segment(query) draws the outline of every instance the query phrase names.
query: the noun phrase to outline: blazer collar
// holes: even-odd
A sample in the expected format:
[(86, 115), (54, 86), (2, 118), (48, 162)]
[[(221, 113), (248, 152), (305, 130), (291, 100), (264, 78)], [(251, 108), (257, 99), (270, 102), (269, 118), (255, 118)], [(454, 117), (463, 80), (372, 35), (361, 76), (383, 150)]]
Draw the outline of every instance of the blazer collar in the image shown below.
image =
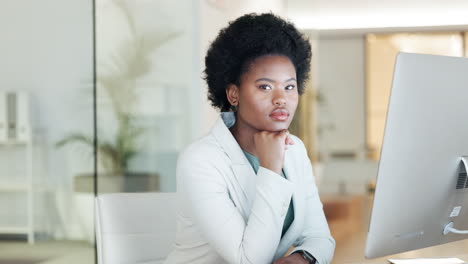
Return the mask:
[(240, 146), (232, 134), (229, 129), (231, 127), (235, 124), (236, 120), (234, 112), (221, 112), (220, 116), (216, 122), (212, 130), (212, 133), (217, 140), (219, 144), (224, 151), (229, 157), (232, 160), (233, 164), (248, 164), (248, 161), (243, 152)]

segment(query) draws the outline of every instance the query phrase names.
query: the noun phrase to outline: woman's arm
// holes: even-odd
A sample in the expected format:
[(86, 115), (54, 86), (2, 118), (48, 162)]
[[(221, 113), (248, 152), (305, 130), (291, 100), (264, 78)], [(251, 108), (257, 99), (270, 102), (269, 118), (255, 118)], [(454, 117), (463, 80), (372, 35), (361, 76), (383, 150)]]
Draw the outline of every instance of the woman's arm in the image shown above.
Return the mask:
[(256, 193), (251, 210), (250, 215), (246, 221), (239, 212), (229, 195), (224, 175), (230, 168), (222, 158), (224, 154), (217, 151), (208, 151), (201, 155), (200, 151), (185, 151), (179, 159), (177, 173), (178, 178), (181, 182), (182, 191), (185, 195), (185, 200), (191, 209), (192, 217), (202, 233), (209, 243), (228, 263), (239, 264), (268, 264), (272, 262), (280, 240), (282, 228), (287, 209), (293, 192), (293, 188), (290, 182), (271, 170), (261, 167), (257, 172), (255, 189)]
[(291, 254), (300, 250), (304, 250), (310, 253), (316, 259), (318, 264), (330, 264), (333, 257), (335, 246), (335, 241), (331, 235), (329, 229), (323, 210), (323, 206), (320, 200), (314, 177), (310, 160), (308, 159), (306, 150), (302, 142), (298, 139), (294, 138), (295, 142), (299, 142), (303, 150), (303, 154), (305, 158), (303, 167), (303, 171), (305, 179), (304, 187), (307, 194), (306, 197), (306, 207), (305, 225), (302, 234), (296, 243), (297, 247), (293, 250)]

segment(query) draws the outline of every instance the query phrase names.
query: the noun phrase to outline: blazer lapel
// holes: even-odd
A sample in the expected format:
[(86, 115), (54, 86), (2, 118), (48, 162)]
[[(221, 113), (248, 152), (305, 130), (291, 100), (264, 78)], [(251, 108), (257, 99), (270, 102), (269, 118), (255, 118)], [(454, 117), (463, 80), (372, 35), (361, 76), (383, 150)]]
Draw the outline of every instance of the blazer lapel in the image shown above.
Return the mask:
[(250, 214), (251, 205), (255, 195), (255, 182), (256, 176), (254, 171), (242, 150), (230, 131), (229, 127), (235, 123), (234, 113), (230, 112), (223, 112), (213, 128), (212, 133), (221, 147), (232, 162), (232, 169), (235, 177), (233, 186), (235, 186), (236, 194), (239, 199), (241, 208), (245, 218)]

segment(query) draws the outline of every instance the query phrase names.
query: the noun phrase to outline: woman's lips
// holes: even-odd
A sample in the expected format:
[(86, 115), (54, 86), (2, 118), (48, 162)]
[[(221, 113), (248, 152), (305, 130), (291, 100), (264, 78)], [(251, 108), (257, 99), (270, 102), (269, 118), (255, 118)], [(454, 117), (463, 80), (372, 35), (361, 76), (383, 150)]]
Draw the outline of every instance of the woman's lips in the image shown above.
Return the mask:
[(284, 109), (275, 109), (270, 115), (271, 118), (276, 121), (284, 121), (288, 119), (289, 115), (288, 111)]

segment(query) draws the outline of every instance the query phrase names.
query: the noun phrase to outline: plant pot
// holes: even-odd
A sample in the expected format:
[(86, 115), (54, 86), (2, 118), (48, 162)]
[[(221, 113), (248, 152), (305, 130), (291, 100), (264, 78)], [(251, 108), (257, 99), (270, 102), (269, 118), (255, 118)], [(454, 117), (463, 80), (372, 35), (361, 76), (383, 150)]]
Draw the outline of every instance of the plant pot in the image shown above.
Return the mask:
[[(106, 193), (127, 192), (154, 192), (159, 190), (159, 175), (155, 173), (140, 173), (128, 172), (123, 175), (105, 174), (98, 174), (97, 180), (98, 194)], [(74, 179), (74, 191), (77, 192), (94, 193), (94, 174), (79, 174)]]

